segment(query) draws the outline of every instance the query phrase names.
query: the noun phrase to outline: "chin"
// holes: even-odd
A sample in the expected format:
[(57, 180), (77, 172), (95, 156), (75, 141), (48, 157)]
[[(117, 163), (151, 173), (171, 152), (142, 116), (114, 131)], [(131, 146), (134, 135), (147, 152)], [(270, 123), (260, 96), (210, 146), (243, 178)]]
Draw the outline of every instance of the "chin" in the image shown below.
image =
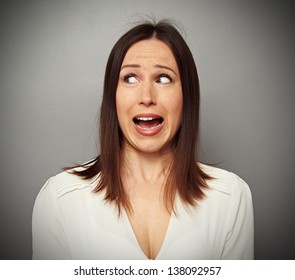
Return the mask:
[(140, 152), (141, 153), (149, 154), (152, 155), (152, 154), (157, 155), (162, 155), (167, 153), (172, 150), (171, 149), (165, 145), (154, 146), (152, 145), (147, 145), (143, 146), (137, 146), (136, 150)]
[(150, 147), (137, 147), (136, 150), (141, 153), (150, 154), (155, 154), (160, 153), (161, 149), (162, 148)]
[(162, 154), (166, 154), (171, 151), (171, 141), (167, 140), (167, 137), (169, 140), (169, 137), (163, 135), (156, 137), (147, 137), (141, 138), (143, 137), (138, 137), (138, 135), (133, 135), (133, 136), (128, 139), (130, 140), (126, 140), (129, 138), (125, 138), (128, 149), (133, 150), (140, 153), (151, 154), (157, 154), (161, 155)]

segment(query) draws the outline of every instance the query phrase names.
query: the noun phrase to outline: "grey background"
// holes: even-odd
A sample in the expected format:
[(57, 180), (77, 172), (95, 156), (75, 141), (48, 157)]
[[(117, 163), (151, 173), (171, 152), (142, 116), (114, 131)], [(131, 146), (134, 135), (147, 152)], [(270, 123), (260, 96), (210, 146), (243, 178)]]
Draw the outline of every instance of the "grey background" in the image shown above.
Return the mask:
[(1, 166), (0, 221), (1, 259), (31, 259), (31, 216), (35, 197), (47, 178), (61, 171), (61, 167), (90, 159), (97, 154), (97, 119), (101, 99), (105, 64), (110, 51), (116, 41), (134, 22), (152, 15), (159, 19), (170, 18), (180, 22), (185, 31), (184, 35), (196, 60), (201, 84), (201, 128), (202, 160), (212, 163), (220, 162), (220, 167), (233, 171), (246, 180), (252, 191), (255, 214), (255, 258), (260, 259), (294, 259), (294, 172), (294, 82), (294, 9), (290, 1), (276, 1), (276, 5), (269, 1), (191, 1), (146, 0), (142, 1), (48, 1), (40, 0), (36, 1), (1, 1), (0, 28), (1, 41), (0, 54), (0, 88), (1, 94), (0, 111), (1, 139), (0, 152)]

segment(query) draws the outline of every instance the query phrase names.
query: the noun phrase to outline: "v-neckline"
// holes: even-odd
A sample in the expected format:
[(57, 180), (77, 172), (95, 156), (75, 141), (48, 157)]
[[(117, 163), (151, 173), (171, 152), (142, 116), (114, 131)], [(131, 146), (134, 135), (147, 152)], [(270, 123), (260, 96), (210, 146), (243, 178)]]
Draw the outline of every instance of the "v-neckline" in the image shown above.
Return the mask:
[[(127, 227), (129, 234), (130, 232), (131, 237), (136, 245), (137, 248), (146, 260), (151, 260), (153, 259), (148, 258), (148, 257), (144, 252), (141, 247), (135, 233), (133, 229), (127, 213), (125, 209), (126, 208), (123, 208), (123, 212), (125, 223)], [(172, 230), (170, 229), (172, 226), (174, 218), (175, 220), (175, 215), (173, 211), (172, 211), (170, 215), (169, 221), (167, 227), (164, 238), (159, 251), (158, 252), (156, 256), (153, 260), (156, 260), (160, 257), (163, 251), (169, 237), (169, 232)], [(176, 206), (177, 195), (176, 195), (174, 203)]]

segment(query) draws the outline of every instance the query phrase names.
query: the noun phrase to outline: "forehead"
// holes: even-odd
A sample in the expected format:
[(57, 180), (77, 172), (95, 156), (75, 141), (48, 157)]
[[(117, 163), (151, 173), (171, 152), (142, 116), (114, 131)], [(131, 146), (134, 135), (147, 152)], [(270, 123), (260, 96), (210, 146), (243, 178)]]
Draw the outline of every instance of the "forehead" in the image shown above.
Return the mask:
[(125, 61), (126, 62), (148, 61), (154, 62), (165, 62), (174, 65), (172, 66), (176, 66), (176, 61), (174, 56), (169, 46), (165, 43), (157, 39), (146, 39), (148, 40), (143, 40), (136, 43), (129, 48), (123, 61), (123, 65)]

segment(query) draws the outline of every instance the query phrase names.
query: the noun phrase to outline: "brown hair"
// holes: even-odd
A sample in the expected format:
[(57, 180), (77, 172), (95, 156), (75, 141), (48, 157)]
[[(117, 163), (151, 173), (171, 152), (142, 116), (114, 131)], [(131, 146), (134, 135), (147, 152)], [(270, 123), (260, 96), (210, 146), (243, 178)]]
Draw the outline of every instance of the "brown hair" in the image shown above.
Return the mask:
[(97, 192), (105, 190), (105, 197), (106, 201), (117, 203), (119, 215), (122, 207), (132, 210), (130, 202), (124, 190), (121, 177), (122, 155), (122, 143), (123, 135), (118, 123), (116, 108), (116, 92), (121, 65), (128, 50), (135, 43), (142, 40), (154, 38), (160, 40), (168, 45), (171, 49), (174, 55), (179, 69), (182, 86), (183, 98), (183, 108), (182, 123), (175, 137), (174, 145), (173, 158), (165, 183), (165, 188), (164, 197), (167, 209), (175, 211), (173, 206), (176, 192), (186, 205), (196, 205), (196, 200), (205, 197), (202, 188), (207, 187), (206, 182), (210, 177), (201, 170), (196, 161), (196, 158), (199, 129), (199, 105), (200, 101), (199, 84), (197, 71), (193, 57), (186, 43), (174, 25), (165, 20), (157, 23), (153, 22), (145, 22), (134, 27), (122, 36), (116, 43), (111, 52), (106, 66), (103, 96), (100, 115), (100, 155), (86, 164), (78, 165), (84, 169), (71, 169), (71, 172), (85, 179), (89, 179), (99, 175), (98, 183), (94, 191)]

